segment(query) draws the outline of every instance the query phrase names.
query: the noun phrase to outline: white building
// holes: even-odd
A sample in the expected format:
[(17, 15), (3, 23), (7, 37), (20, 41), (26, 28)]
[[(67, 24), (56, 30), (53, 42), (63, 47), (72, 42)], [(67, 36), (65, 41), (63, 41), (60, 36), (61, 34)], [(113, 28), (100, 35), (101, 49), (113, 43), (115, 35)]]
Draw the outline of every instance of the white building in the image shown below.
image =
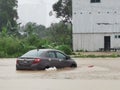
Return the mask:
[(104, 48), (106, 50), (110, 48), (120, 48), (120, 0), (74, 0), (72, 1), (73, 3), (73, 47), (74, 51), (79, 50), (96, 51), (97, 51), (101, 48)]

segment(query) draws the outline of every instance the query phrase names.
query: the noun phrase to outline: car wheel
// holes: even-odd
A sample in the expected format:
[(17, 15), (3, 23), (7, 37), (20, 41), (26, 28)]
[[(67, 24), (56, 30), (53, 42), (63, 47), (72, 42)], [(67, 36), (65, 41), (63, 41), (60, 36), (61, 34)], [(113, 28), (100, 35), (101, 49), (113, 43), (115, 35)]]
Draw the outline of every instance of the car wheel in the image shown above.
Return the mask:
[(74, 68), (78, 66), (76, 64), (72, 64), (71, 67)]
[(51, 68), (49, 66), (45, 66), (45, 69)]

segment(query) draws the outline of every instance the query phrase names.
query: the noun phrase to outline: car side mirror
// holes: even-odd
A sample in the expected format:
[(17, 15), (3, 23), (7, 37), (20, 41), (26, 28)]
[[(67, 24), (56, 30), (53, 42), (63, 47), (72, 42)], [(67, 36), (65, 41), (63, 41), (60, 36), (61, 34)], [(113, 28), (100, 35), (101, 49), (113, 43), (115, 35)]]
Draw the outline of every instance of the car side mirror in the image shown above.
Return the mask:
[(70, 56), (66, 56), (66, 60), (70, 59), (71, 57)]

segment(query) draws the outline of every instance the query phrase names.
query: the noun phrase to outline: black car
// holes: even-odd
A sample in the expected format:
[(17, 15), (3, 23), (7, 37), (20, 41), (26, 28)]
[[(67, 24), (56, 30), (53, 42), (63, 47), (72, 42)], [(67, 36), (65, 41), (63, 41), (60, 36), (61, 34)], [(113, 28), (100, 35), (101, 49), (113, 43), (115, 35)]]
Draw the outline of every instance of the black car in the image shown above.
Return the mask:
[(58, 68), (71, 67), (77, 67), (77, 64), (76, 63), (73, 59), (69, 58), (71, 57), (62, 52), (58, 50), (50, 49), (34, 49), (36, 50), (32, 50), (26, 53), (17, 59), (16, 64), (16, 70), (23, 70), (25, 69), (30, 70), (28, 69), (35, 70), (43, 70), (47, 68), (54, 67)]

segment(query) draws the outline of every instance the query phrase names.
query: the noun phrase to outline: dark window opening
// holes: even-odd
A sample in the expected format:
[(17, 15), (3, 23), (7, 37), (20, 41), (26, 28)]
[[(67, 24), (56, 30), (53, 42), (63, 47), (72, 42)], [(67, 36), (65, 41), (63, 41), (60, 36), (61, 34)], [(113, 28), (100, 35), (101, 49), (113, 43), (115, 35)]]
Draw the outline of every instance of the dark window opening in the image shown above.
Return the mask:
[(105, 36), (104, 39), (104, 49), (105, 51), (109, 51), (111, 47), (111, 37), (109, 36)]
[(115, 38), (117, 38), (117, 35), (115, 35)]
[(120, 35), (117, 37), (120, 38)]
[(100, 12), (97, 13), (100, 14)]
[(100, 3), (100, 0), (91, 0), (91, 3)]
[(91, 14), (91, 12), (88, 13)]

